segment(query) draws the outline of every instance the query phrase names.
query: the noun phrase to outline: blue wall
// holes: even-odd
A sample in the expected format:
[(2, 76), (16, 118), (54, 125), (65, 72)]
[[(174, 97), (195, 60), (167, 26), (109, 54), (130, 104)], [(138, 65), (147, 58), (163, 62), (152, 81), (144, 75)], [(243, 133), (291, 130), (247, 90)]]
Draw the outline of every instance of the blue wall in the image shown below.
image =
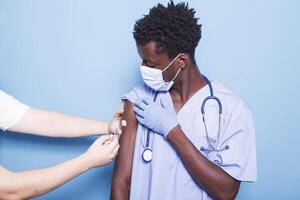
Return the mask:
[[(60, 111), (85, 117), (109, 120), (118, 106), (121, 95), (137, 84), (141, 82), (138, 69), (140, 60), (137, 54), (132, 36), (132, 28), (135, 21), (148, 11), (158, 1), (144, 1), (136, 0), (128, 1), (66, 0), (24, 1), (0, 0), (0, 88), (31, 106)], [(300, 1), (294, 0), (209, 1), (194, 1), (189, 2), (195, 8), (203, 26), (203, 37), (197, 50), (197, 60), (201, 71), (211, 78), (218, 79), (245, 98), (251, 106), (255, 114), (257, 132), (258, 182), (254, 184), (242, 184), (238, 199), (248, 200), (253, 199), (300, 199), (298, 182), (299, 178), (300, 151), (298, 146), (300, 138), (299, 117), (300, 110), (299, 79), (300, 19)], [(50, 166), (74, 157), (85, 151), (92, 142), (94, 138), (68, 139), (53, 139), (0, 132), (0, 164), (8, 168), (17, 171)], [(60, 188), (43, 197), (36, 199), (108, 199), (109, 195), (112, 169), (112, 164), (84, 174)]]

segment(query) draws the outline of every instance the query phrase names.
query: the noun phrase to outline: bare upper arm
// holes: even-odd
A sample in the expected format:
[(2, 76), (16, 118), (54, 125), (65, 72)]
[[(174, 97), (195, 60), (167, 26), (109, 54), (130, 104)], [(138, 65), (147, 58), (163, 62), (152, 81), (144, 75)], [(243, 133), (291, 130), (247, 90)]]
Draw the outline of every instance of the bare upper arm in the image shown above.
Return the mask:
[(130, 181), (131, 175), (132, 165), (134, 150), (135, 141), (137, 128), (137, 122), (133, 108), (134, 104), (126, 100), (123, 115), (123, 119), (127, 121), (127, 126), (123, 128), (121, 137), (120, 138), (120, 147), (119, 152), (116, 158), (112, 183), (112, 190), (111, 194), (113, 199), (119, 199), (117, 193), (125, 192), (129, 192), (128, 189), (130, 185)]

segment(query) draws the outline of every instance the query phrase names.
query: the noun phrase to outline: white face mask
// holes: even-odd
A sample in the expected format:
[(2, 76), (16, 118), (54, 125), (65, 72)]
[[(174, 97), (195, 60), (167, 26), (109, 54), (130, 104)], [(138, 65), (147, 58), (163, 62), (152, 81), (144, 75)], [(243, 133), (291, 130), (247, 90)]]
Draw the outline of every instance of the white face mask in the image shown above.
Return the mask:
[(140, 69), (143, 80), (145, 84), (154, 90), (163, 92), (165, 91), (169, 91), (172, 86), (174, 83), (174, 81), (178, 75), (181, 70), (181, 68), (179, 69), (173, 79), (169, 82), (164, 81), (163, 76), (163, 72), (168, 69), (179, 56), (181, 54), (178, 54), (169, 64), (169, 65), (162, 70), (157, 69), (148, 67), (146, 66), (140, 66)]

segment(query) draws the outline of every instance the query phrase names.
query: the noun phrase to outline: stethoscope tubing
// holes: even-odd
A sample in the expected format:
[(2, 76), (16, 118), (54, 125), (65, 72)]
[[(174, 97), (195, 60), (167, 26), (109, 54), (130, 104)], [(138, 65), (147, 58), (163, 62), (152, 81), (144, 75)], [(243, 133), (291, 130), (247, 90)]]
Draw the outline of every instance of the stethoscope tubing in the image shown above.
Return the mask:
[[(210, 95), (205, 98), (202, 103), (201, 108), (202, 117), (205, 128), (206, 136), (207, 141), (210, 147), (211, 148), (206, 148), (202, 146), (200, 148), (201, 151), (206, 151), (213, 152), (211, 151), (220, 152), (229, 149), (229, 145), (227, 145), (223, 148), (219, 149), (214, 147), (209, 140), (209, 138), (205, 120), (205, 106), (207, 102), (207, 101), (212, 100), (216, 101), (218, 105), (219, 111), (219, 124), (218, 137), (217, 141), (219, 140), (221, 124), (221, 117), (223, 110), (222, 104), (219, 98), (215, 96), (214, 97), (214, 93), (212, 85), (210, 81), (206, 76), (202, 75), (204, 79), (207, 83), (209, 88), (210, 94)], [(144, 154), (146, 151), (150, 151), (152, 155), (152, 150), (150, 147), (150, 138), (151, 130), (147, 128), (146, 143), (143, 153), (143, 158), (145, 162), (149, 162), (152, 160), (152, 156), (150, 160), (148, 159), (146, 160), (144, 156)], [(156, 102), (158, 94), (158, 92), (156, 92), (154, 96), (153, 101)]]

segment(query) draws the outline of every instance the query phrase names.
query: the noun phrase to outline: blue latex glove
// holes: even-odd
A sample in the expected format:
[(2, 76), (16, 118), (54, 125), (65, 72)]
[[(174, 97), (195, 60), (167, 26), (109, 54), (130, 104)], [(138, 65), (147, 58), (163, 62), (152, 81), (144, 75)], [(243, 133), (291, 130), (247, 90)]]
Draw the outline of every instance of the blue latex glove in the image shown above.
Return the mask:
[(162, 135), (166, 138), (167, 135), (172, 129), (178, 125), (178, 121), (176, 113), (172, 105), (171, 105), (164, 100), (160, 100), (160, 104), (152, 101), (150, 98), (145, 97), (135, 104), (134, 111), (135, 111), (138, 122), (155, 132)]

